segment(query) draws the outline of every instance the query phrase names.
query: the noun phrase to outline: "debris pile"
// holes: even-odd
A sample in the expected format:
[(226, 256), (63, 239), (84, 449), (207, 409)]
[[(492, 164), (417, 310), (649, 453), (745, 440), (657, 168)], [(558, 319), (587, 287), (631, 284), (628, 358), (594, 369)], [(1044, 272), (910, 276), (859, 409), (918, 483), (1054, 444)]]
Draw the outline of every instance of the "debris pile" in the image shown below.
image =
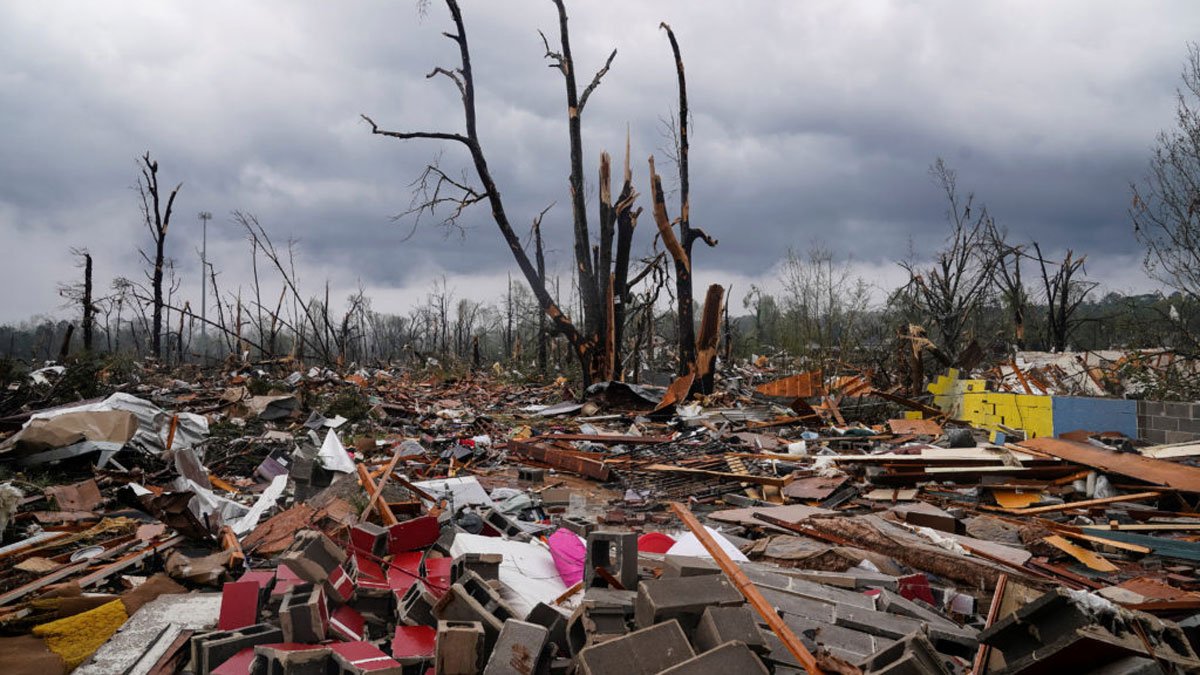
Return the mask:
[[(254, 369), (181, 381), (159, 373), (102, 399), (0, 418), (0, 526), (0, 656), (11, 673), (340, 673), (775, 673), (958, 674), (1199, 672), (1200, 627), (1199, 443), (1149, 446), (1117, 416), (1109, 424), (1085, 402), (1059, 405), (1053, 386), (1042, 386), (1063, 364), (996, 370), (1001, 382), (1036, 381), (1038, 392), (1016, 393), (950, 373), (918, 400), (872, 386), (870, 373), (780, 375), (762, 360), (725, 369), (716, 392), (701, 396), (688, 376), (665, 388), (606, 381), (575, 396), (564, 381), (538, 387), (484, 376), (422, 379), (386, 370), (286, 372), (277, 379)], [(1044, 409), (1044, 418), (1007, 414)], [(63, 373), (43, 370), (44, 386)], [(1097, 426), (1065, 428), (1080, 419)]]

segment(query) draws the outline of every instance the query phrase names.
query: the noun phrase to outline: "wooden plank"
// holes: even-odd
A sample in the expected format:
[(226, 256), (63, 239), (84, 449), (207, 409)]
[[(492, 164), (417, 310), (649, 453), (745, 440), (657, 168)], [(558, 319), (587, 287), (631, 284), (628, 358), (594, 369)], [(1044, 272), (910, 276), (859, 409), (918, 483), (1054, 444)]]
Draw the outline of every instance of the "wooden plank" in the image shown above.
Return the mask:
[(1089, 445), (1045, 437), (1020, 442), (1018, 446), (1032, 449), (1067, 461), (1134, 478), (1154, 484), (1166, 486), (1185, 492), (1200, 492), (1200, 468), (1153, 459), (1138, 454), (1122, 453), (1100, 449)]
[(1104, 573), (1116, 572), (1120, 569), (1115, 565), (1091, 551), (1075, 545), (1058, 535), (1050, 535), (1043, 538), (1045, 542), (1066, 553), (1093, 570)]
[(1016, 509), (1005, 509), (1006, 511), (1015, 515), (1027, 515), (1058, 512), (1120, 502), (1138, 501), (1161, 496), (1158, 491), (1149, 491), (1111, 497), (1079, 501), (1047, 506)]
[(821, 384), (821, 371), (812, 371), (761, 384), (755, 387), (756, 392), (765, 395), (792, 398), (806, 398), (820, 395), (823, 391)]

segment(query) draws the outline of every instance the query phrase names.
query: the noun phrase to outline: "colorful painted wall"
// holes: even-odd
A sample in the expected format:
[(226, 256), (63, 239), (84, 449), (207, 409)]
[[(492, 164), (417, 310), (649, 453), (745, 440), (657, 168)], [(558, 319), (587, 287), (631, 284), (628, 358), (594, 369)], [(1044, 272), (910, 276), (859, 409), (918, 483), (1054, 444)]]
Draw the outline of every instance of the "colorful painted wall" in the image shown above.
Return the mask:
[(953, 418), (967, 421), (979, 427), (1000, 431), (1005, 427), (1025, 430), (1029, 437), (1050, 436), (1069, 431), (1082, 430), (1101, 432), (1116, 431), (1133, 438), (1139, 438), (1139, 417), (1138, 402), (1133, 400), (1078, 397), (1059, 397), (1019, 394), (987, 391), (984, 380), (959, 380), (956, 371), (952, 370), (927, 387), (934, 396), (935, 405), (949, 413)]

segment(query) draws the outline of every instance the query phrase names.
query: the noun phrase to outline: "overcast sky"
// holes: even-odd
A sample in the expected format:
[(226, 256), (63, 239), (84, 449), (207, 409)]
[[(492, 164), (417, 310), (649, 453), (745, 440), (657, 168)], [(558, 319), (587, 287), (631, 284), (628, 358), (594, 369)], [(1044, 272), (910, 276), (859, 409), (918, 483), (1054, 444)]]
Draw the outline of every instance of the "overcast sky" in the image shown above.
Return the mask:
[[(660, 118), (675, 114), (677, 90), (669, 44), (659, 22), (671, 23), (682, 46), (692, 111), (692, 221), (721, 241), (717, 250), (696, 249), (697, 283), (733, 283), (736, 306), (752, 282), (770, 287), (783, 251), (821, 241), (882, 287), (900, 282), (896, 259), (937, 246), (946, 232), (944, 200), (927, 171), (939, 155), (958, 172), (960, 189), (972, 192), (1013, 235), (1089, 255), (1089, 275), (1120, 291), (1148, 288), (1128, 217), (1129, 183), (1142, 175), (1157, 132), (1173, 123), (1174, 96), (1188, 41), (1199, 38), (1200, 4), (1193, 2), (751, 2), (611, 0), (569, 4), (574, 52), (582, 86), (614, 47), (619, 55), (584, 113), (584, 148), (593, 223), (596, 169), (600, 151), (621, 155), (630, 130), (636, 188), (648, 195), (646, 158), (653, 153), (666, 173)], [(461, 105), (449, 79), (423, 77), (435, 66), (457, 66), (448, 11), (435, 0), (422, 18), (413, 2), (0, 2), (0, 271), (0, 321), (18, 321), (60, 306), (55, 284), (78, 276), (67, 250), (87, 246), (95, 257), (97, 286), (141, 274), (137, 248), (151, 246), (134, 191), (138, 156), (148, 150), (159, 163), (162, 184), (183, 183), (167, 245), (194, 305), (198, 290), (199, 211), (212, 211), (208, 246), (225, 292), (248, 281), (249, 245), (228, 214), (235, 209), (254, 213), (278, 244), (297, 239), (302, 286), (316, 294), (328, 278), (335, 298), (362, 283), (379, 311), (407, 312), (443, 274), (458, 296), (493, 297), (514, 265), (484, 204), (466, 213), (466, 236), (423, 225), (410, 239), (411, 221), (393, 221), (411, 202), (410, 184), (432, 159), (454, 174), (469, 167), (460, 147), (373, 137), (360, 112), (391, 129), (461, 132)], [(555, 202), (544, 223), (555, 269), (569, 271), (570, 231), (565, 103), (562, 77), (547, 67), (538, 28), (557, 41), (557, 18), (550, 0), (464, 1), (463, 9), (475, 67), (481, 140), (512, 220), (523, 233), (539, 210)], [(654, 230), (648, 207), (638, 227), (635, 250), (648, 252)]]

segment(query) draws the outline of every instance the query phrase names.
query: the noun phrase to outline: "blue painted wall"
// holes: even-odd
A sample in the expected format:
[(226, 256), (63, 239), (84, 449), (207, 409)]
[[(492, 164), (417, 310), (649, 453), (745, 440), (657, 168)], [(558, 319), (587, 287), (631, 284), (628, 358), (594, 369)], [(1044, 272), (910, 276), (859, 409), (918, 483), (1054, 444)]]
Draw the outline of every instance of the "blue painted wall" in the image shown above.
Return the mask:
[(1138, 438), (1137, 402), (1133, 400), (1056, 396), (1052, 398), (1053, 426), (1056, 435), (1066, 432), (1078, 430), (1086, 430), (1096, 432), (1115, 431), (1120, 432), (1131, 438)]

